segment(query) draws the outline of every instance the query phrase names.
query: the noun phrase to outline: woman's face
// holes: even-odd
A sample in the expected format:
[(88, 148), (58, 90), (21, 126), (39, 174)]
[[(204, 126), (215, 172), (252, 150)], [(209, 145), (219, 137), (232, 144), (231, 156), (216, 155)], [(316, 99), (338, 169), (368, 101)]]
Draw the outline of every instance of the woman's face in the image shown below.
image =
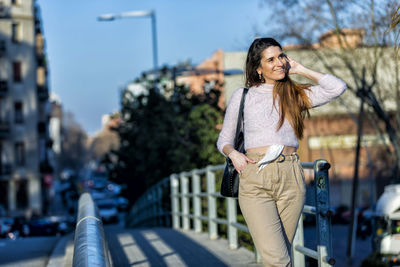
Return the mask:
[(260, 65), (257, 70), (258, 74), (262, 74), (265, 81), (265, 83), (272, 84), (276, 81), (281, 80), (286, 76), (286, 63), (287, 65), (286, 57), (278, 46), (271, 46), (267, 48), (262, 52), (262, 57), (260, 63)]

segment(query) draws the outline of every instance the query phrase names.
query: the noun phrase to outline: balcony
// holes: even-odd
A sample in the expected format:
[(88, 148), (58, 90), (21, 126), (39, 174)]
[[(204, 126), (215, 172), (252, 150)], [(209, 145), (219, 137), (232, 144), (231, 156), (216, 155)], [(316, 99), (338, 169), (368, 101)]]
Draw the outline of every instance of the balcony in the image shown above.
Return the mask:
[(6, 41), (4, 40), (0, 40), (0, 57), (4, 57), (6, 54)]
[(38, 15), (35, 15), (34, 26), (35, 24), (35, 33), (37, 34), (41, 34), (43, 32), (42, 28), (42, 24), (40, 19)]
[(8, 84), (6, 80), (0, 80), (0, 97), (5, 97), (7, 95), (8, 91)]
[(2, 163), (4, 164), (0, 164), (0, 176), (6, 175), (10, 175), (12, 172), (12, 165), (10, 164), (6, 164)]
[(0, 19), (7, 18), (11, 18), (11, 16), (10, 7), (6, 6), (3, 2), (0, 2)]
[(40, 85), (42, 86), (37, 86), (37, 92), (39, 101), (47, 101), (49, 96), (48, 88), (47, 85)]
[(0, 118), (0, 138), (7, 138), (9, 136), (11, 128), (10, 125), (10, 121), (2, 118)]
[(44, 54), (42, 53), (38, 53), (37, 56), (37, 61), (38, 67), (46, 67), (46, 58)]

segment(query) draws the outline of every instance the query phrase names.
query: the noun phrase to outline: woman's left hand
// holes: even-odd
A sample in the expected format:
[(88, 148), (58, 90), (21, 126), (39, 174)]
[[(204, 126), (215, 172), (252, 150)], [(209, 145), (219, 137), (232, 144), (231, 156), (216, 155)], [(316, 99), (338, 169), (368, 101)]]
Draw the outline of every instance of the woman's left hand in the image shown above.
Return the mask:
[(304, 66), (299, 63), (288, 56), (286, 54), (287, 62), (287, 67), (289, 71), (288, 73), (291, 74), (298, 74), (302, 71), (301, 70), (305, 68)]

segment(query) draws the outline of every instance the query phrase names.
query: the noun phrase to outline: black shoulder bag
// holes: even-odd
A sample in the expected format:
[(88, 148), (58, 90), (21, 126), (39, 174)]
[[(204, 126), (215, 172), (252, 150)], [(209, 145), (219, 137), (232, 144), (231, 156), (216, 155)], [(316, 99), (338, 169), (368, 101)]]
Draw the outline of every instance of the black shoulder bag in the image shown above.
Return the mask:
[[(239, 183), (239, 176), (230, 158), (226, 156), (226, 164), (221, 184), (221, 195), (225, 197), (238, 197)], [(242, 126), (244, 120), (243, 115), (243, 111), (244, 107), (245, 97), (248, 91), (248, 88), (244, 88), (240, 104), (238, 116), (236, 132), (234, 142), (234, 146), (235, 150), (240, 151), (238, 152), (244, 153), (244, 130)]]

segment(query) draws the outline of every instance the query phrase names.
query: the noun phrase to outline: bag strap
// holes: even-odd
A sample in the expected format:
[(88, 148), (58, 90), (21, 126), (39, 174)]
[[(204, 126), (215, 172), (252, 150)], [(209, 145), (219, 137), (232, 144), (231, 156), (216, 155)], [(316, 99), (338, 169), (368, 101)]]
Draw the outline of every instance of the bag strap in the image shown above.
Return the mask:
[(248, 88), (244, 88), (242, 95), (241, 101), (240, 103), (238, 117), (236, 131), (234, 142), (234, 148), (237, 149), (237, 145), (238, 140), (242, 125), (242, 121), (244, 121), (244, 104), (246, 95), (249, 89)]

